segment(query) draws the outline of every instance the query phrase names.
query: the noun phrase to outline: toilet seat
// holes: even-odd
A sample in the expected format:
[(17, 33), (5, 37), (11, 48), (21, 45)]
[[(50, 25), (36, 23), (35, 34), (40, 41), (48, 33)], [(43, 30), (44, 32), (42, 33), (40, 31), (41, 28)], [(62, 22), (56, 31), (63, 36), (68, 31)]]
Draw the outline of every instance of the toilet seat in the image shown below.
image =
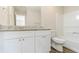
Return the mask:
[(62, 44), (66, 41), (65, 40), (61, 38), (56, 37), (52, 39), (53, 41), (57, 43)]
[(66, 40), (64, 39), (62, 38), (64, 37), (55, 37), (53, 38), (52, 39), (52, 47), (59, 51), (63, 52), (63, 44), (64, 44)]

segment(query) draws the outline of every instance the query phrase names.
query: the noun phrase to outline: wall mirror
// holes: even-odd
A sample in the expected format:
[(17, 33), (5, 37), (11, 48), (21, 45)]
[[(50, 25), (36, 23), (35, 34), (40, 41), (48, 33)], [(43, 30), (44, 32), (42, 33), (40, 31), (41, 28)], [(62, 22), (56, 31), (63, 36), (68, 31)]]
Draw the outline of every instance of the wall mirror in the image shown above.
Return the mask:
[(18, 26), (25, 26), (26, 25), (25, 21), (26, 23), (26, 7), (20, 6), (15, 6), (14, 9), (14, 13), (15, 19), (14, 17), (15, 21), (15, 25)]
[(41, 20), (41, 10), (40, 6), (14, 6), (14, 10), (15, 20), (15, 25), (18, 26), (28, 26), (35, 27), (33, 26), (37, 27), (35, 26), (40, 26)]

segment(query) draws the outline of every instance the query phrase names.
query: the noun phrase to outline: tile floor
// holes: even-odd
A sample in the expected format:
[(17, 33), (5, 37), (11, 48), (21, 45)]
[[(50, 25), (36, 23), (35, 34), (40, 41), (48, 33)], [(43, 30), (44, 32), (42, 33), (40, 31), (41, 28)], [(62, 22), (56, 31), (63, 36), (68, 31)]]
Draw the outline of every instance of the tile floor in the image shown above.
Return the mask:
[(77, 53), (65, 47), (63, 47), (63, 52), (60, 52), (55, 49), (51, 47), (51, 49), (50, 53)]

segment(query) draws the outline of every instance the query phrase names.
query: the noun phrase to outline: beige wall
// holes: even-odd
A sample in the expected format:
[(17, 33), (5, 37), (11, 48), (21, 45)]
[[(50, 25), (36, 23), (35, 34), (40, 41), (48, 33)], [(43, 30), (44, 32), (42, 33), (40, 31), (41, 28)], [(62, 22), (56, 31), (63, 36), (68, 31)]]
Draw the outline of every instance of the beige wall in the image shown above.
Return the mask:
[(63, 19), (64, 11), (64, 7), (62, 6), (58, 7), (56, 7), (56, 13), (55, 11), (56, 15), (56, 35), (58, 36), (62, 36), (63, 34)]
[(9, 6), (10, 7), (6, 6), (0, 6), (0, 24), (3, 25), (9, 26), (7, 25), (11, 26), (9, 25), (14, 25), (14, 9), (13, 8)]
[(50, 28), (55, 30), (56, 23), (55, 25), (56, 22), (55, 19), (55, 8), (53, 7), (41, 7), (41, 26), (48, 28)]
[(67, 13), (75, 11), (79, 11), (79, 6), (65, 6), (64, 9), (64, 13)]
[(7, 7), (1, 6), (0, 7), (0, 24), (3, 25), (8, 25), (9, 24), (8, 15), (8, 11), (9, 7), (5, 6)]
[(42, 7), (41, 12), (41, 18), (42, 16), (41, 21), (42, 26), (53, 29), (54, 30), (56, 30), (56, 35), (58, 36), (62, 35), (63, 31), (63, 19), (62, 15), (64, 14), (64, 8), (62, 7), (50, 6), (51, 7), (47, 6), (49, 7)]

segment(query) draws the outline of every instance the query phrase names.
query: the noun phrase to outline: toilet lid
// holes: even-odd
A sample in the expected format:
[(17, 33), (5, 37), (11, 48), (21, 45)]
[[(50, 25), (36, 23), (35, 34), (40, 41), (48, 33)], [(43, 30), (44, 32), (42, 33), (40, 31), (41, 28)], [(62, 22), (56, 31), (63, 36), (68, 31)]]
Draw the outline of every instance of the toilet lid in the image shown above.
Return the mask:
[(64, 42), (65, 40), (64, 39), (55, 37), (56, 38), (54, 38), (51, 40), (58, 41)]

